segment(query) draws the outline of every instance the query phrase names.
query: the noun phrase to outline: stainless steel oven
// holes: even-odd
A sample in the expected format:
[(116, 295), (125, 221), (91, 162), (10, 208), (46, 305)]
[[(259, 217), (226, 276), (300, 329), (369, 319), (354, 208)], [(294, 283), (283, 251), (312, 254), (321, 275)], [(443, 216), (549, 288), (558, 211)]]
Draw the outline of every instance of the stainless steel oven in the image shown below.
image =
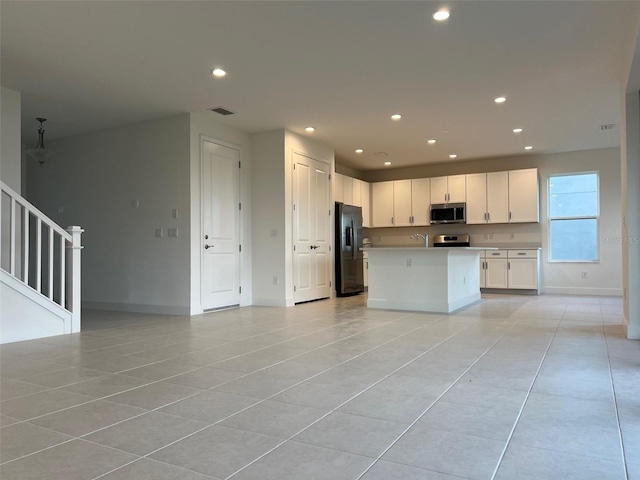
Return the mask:
[(436, 235), (434, 238), (434, 247), (470, 247), (470, 236), (467, 234), (454, 234), (452, 235)]

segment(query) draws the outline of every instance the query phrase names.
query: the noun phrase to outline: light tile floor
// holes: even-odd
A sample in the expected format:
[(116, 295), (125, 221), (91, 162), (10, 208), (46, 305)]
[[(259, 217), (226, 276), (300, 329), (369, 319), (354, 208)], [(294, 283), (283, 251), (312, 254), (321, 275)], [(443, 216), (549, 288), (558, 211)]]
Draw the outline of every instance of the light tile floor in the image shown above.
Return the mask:
[(84, 312), (83, 333), (4, 345), (0, 349), (0, 477), (4, 480), (52, 479), (259, 480), (527, 479), (640, 480), (640, 342), (627, 341), (623, 335), (620, 299), (590, 297), (485, 295), (481, 302), (450, 315), (367, 310), (364, 296), (315, 302), (290, 308), (251, 307), (224, 311), (189, 318), (90, 311)]

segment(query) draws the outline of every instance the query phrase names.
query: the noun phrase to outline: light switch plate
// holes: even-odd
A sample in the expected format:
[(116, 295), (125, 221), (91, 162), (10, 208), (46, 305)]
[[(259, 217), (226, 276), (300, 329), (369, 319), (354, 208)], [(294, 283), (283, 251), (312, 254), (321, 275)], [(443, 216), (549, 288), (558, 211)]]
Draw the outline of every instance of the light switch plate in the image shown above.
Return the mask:
[(178, 237), (178, 228), (176, 227), (170, 227), (172, 228), (168, 228), (168, 237)]
[(155, 231), (155, 237), (160, 238), (164, 237), (163, 236), (163, 229), (161, 228), (157, 228)]

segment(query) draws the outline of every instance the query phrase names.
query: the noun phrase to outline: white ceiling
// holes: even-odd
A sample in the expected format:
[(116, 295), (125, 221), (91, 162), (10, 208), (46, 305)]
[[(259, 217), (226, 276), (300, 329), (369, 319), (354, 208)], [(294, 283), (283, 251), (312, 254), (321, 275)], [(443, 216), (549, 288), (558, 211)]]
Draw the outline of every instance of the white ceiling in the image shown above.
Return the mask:
[[(449, 161), (448, 154), (458, 153), (458, 160), (524, 154), (523, 146), (534, 145), (534, 153), (590, 149), (619, 145), (619, 130), (600, 131), (599, 124), (619, 123), (620, 88), (624, 88), (629, 67), (629, 45), (635, 45), (640, 1), (477, 1), (447, 2), (452, 14), (448, 22), (436, 23), (430, 16), (443, 2), (367, 1), (234, 2), (147, 1), (45, 2), (1, 1), (1, 85), (22, 92), (23, 140), (34, 143), (38, 116), (47, 117), (47, 140), (183, 112), (200, 112), (221, 105), (238, 113), (227, 118), (208, 112), (216, 120), (251, 133), (283, 128), (305, 135), (304, 127), (312, 125), (318, 130), (310, 135), (335, 147), (337, 162), (360, 170), (379, 169), (387, 158), (396, 167)], [(209, 71), (218, 65), (229, 72), (224, 79), (213, 79)], [(390, 121), (390, 115), (399, 112), (404, 116), (400, 122)], [(507, 96), (506, 104), (495, 105), (493, 98)], [(521, 135), (511, 133), (514, 127), (525, 128)], [(439, 140), (433, 147), (426, 144), (429, 137)], [(377, 157), (376, 152), (388, 152), (388, 158)], [(353, 153), (359, 147), (366, 149), (364, 154)]]

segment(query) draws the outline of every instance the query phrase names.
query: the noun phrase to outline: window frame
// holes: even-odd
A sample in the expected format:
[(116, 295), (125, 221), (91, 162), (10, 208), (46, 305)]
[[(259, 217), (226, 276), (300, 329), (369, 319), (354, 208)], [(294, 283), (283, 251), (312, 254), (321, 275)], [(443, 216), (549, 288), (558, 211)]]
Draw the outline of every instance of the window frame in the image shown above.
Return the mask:
[[(600, 176), (599, 171), (586, 171), (550, 174), (547, 179), (547, 221), (548, 259), (548, 263), (579, 263), (594, 264), (600, 262)], [(553, 179), (559, 177), (563, 177), (585, 175), (591, 175), (596, 174), (597, 184), (597, 211), (595, 215), (577, 216), (551, 216), (551, 184)], [(596, 222), (596, 258), (591, 260), (552, 259), (552, 230), (551, 225), (553, 221), (562, 220), (588, 220), (593, 218)]]

